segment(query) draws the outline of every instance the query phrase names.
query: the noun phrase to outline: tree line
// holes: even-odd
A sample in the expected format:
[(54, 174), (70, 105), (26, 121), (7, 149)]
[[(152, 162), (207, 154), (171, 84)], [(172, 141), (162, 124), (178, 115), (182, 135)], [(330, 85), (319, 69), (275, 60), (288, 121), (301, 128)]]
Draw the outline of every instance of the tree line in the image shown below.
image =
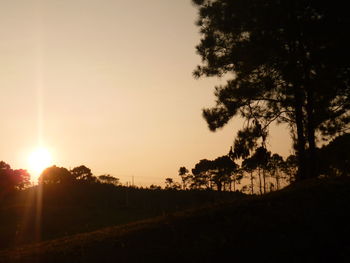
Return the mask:
[(45, 169), (42, 173), (39, 178), (39, 184), (55, 184), (62, 183), (60, 184), (69, 183), (79, 182), (90, 183), (106, 183), (110, 184), (119, 185), (120, 183), (119, 178), (114, 177), (108, 174), (105, 175), (95, 176), (92, 174), (91, 169), (83, 165), (74, 168), (70, 170), (63, 167), (57, 167), (55, 165)]
[[(229, 154), (219, 157), (213, 160), (204, 159), (200, 160), (190, 172), (186, 167), (180, 167), (178, 173), (181, 179), (181, 183), (177, 183), (171, 178), (165, 178), (166, 189), (175, 189), (192, 190), (207, 189), (221, 191), (240, 191), (253, 194), (261, 194), (280, 189), (291, 182), (295, 180), (296, 168), (296, 159), (295, 155), (291, 155), (285, 160), (278, 154), (272, 154), (264, 148), (261, 147), (256, 149), (252, 156), (243, 160), (241, 165), (237, 164)], [(246, 183), (242, 186), (242, 180)]]
[[(212, 160), (201, 159), (190, 172), (185, 166), (179, 168), (178, 173), (181, 179), (181, 183), (177, 183), (173, 178), (166, 178), (165, 183), (167, 189), (185, 190), (198, 189), (208, 189), (220, 191), (234, 191), (238, 190), (252, 194), (263, 194), (280, 189), (288, 185), (297, 180), (298, 164), (297, 156), (292, 154), (285, 159), (277, 153), (272, 153), (264, 147), (259, 147), (249, 156), (242, 160), (241, 165), (236, 163), (234, 154), (231, 149), (228, 154)], [(350, 134), (345, 134), (337, 137), (328, 144), (316, 149), (317, 158), (319, 161), (317, 168), (319, 175), (325, 177), (350, 176)], [(237, 185), (241, 185), (243, 178), (246, 184), (238, 188)]]
[[(64, 184), (85, 183), (89, 184), (94, 183), (103, 183), (116, 185), (117, 186), (121, 184), (119, 178), (106, 174), (98, 176), (94, 176), (91, 171), (91, 169), (83, 165), (81, 165), (69, 170), (66, 168), (53, 165), (53, 166), (46, 168), (41, 174), (38, 181), (39, 184)], [(0, 161), (0, 194), (11, 192), (17, 190), (22, 190), (31, 186), (32, 184), (30, 175), (27, 170), (21, 169), (12, 169), (10, 165), (3, 161)]]
[[(165, 189), (186, 190), (191, 190), (208, 189), (220, 191), (234, 191), (239, 190), (246, 193), (257, 194), (261, 194), (280, 189), (285, 186), (297, 180), (298, 163), (296, 155), (291, 155), (284, 159), (283, 157), (276, 153), (273, 154), (264, 147), (258, 147), (252, 155), (243, 159), (240, 165), (235, 162), (236, 159), (232, 150), (226, 155), (217, 158), (213, 160), (204, 159), (200, 160), (190, 172), (186, 167), (180, 167), (178, 173), (181, 179), (181, 184), (169, 177), (165, 179)], [(317, 168), (320, 175), (324, 177), (350, 176), (350, 134), (345, 134), (337, 137), (329, 143), (321, 147), (316, 149), (318, 164)], [(40, 176), (38, 182), (40, 184), (48, 184), (101, 183), (112, 184), (117, 186), (121, 185), (119, 178), (106, 174), (98, 176), (93, 175), (90, 168), (81, 165), (69, 170), (63, 167), (59, 167), (54, 165), (45, 169)], [(30, 174), (25, 169), (12, 169), (10, 165), (3, 161), (0, 161), (0, 194), (24, 189), (31, 186)], [(155, 190), (161, 190), (162, 186), (151, 184), (148, 189)], [(240, 187), (243, 179), (248, 183)]]

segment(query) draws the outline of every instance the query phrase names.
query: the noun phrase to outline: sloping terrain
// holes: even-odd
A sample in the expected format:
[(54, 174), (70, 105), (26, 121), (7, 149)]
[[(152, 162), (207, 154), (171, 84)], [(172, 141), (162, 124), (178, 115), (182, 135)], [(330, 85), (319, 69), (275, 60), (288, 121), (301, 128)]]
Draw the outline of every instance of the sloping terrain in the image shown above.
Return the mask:
[(210, 205), (205, 208), (189, 210), (126, 225), (102, 229), (97, 231), (21, 247), (0, 251), (0, 262), (182, 262), (217, 262), (226, 257), (226, 261), (241, 262), (350, 262), (350, 177), (328, 180), (315, 180), (291, 186), (283, 190), (260, 197), (243, 198), (239, 200)]
[(107, 227), (125, 224), (187, 209), (215, 203), (221, 200), (234, 200), (245, 196), (240, 193), (230, 192), (220, 193), (216, 191), (181, 191), (141, 189), (130, 187), (118, 187), (108, 184), (59, 184), (55, 185), (45, 185), (41, 187), (35, 187), (13, 193), (4, 197), (0, 196), (0, 250), (5, 248), (16, 247), (26, 244), (55, 239), (80, 233), (90, 232)]

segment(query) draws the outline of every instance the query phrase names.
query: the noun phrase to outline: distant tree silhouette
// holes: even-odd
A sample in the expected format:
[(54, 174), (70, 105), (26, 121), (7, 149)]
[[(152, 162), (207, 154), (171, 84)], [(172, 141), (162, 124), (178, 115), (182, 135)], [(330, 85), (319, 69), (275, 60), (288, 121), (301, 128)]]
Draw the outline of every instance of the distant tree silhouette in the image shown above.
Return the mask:
[(63, 167), (58, 167), (54, 165), (45, 169), (42, 173), (39, 178), (39, 183), (42, 184), (68, 184), (72, 183), (76, 180), (74, 176), (67, 169)]
[(250, 158), (245, 158), (242, 163), (242, 167), (243, 171), (249, 173), (250, 181), (250, 186), (251, 194), (254, 194), (254, 171), (257, 167), (257, 165), (254, 159)]
[(190, 187), (197, 189), (203, 188), (212, 189), (212, 178), (213, 174), (212, 167), (212, 163), (211, 161), (206, 159), (201, 159), (195, 166), (192, 170), (193, 177), (192, 178), (192, 186)]
[[(266, 178), (267, 174), (266, 173), (268, 169), (268, 162), (270, 158), (271, 154), (271, 152), (267, 151), (266, 148), (262, 147), (260, 147), (256, 149), (255, 153), (251, 157), (253, 161), (254, 161), (257, 168), (258, 169), (259, 183), (260, 194), (262, 194), (262, 185), (263, 187), (263, 193), (266, 193)], [(262, 179), (261, 176), (261, 174), (262, 175)]]
[(222, 190), (223, 185), (227, 184), (227, 183), (231, 185), (232, 181), (234, 186), (234, 192), (236, 189), (236, 183), (240, 181), (242, 178), (240, 174), (238, 169), (238, 165), (233, 161), (232, 161), (228, 155), (224, 155), (224, 156), (219, 157), (212, 161), (211, 164), (211, 170), (214, 174), (213, 178), (212, 179), (216, 186), (218, 191)]
[(172, 188), (173, 183), (174, 185), (174, 180), (171, 178), (166, 178), (165, 181), (165, 188)]
[(70, 170), (70, 172), (74, 177), (77, 180), (87, 182), (96, 182), (96, 177), (94, 177), (90, 169), (83, 165), (76, 167)]
[(29, 173), (25, 170), (21, 169), (17, 169), (15, 170), (11, 169), (10, 165), (4, 162), (5, 161), (0, 161), (0, 193), (3, 192), (7, 192), (15, 190), (20, 190), (30, 185), (30, 177)]
[[(233, 191), (237, 191), (236, 186), (236, 184), (240, 184), (242, 179), (244, 178), (244, 170), (240, 168), (238, 168), (238, 165), (237, 167), (233, 173), (232, 174), (231, 181), (233, 184)], [(230, 186), (230, 192), (231, 190), (231, 184)]]
[(203, 111), (203, 115), (212, 131), (224, 126), (232, 117), (240, 116), (246, 119), (245, 125), (236, 138), (234, 147), (242, 158), (248, 157), (258, 140), (265, 141), (270, 124), (274, 122), (288, 124), (295, 140), (296, 152), (298, 163), (298, 180), (317, 176), (316, 161), (316, 133), (325, 138), (343, 132), (350, 127), (350, 38), (345, 38), (343, 33), (348, 31), (350, 18), (344, 1), (337, 1), (331, 4), (325, 1), (308, 1), (296, 0), (292, 1), (200, 0), (192, 0), (199, 10), (199, 17), (197, 21), (202, 38), (196, 50), (202, 59), (202, 64), (194, 72), (195, 77), (233, 75), (226, 84), (215, 88), (216, 106)]
[(275, 153), (268, 159), (267, 168), (269, 171), (272, 177), (275, 178), (276, 185), (276, 189), (278, 190), (280, 189), (280, 185), (281, 175), (280, 173), (282, 170), (284, 163), (283, 157), (278, 154)]
[(165, 181), (165, 189), (170, 190), (180, 190), (181, 188), (180, 184), (179, 184), (176, 182), (171, 178), (166, 178)]
[(290, 184), (291, 183), (296, 180), (295, 179), (297, 174), (297, 164), (298, 166), (297, 157), (294, 155), (289, 155), (286, 160), (282, 165), (282, 170), (287, 176), (287, 180)]
[(178, 172), (180, 177), (181, 177), (182, 183), (182, 188), (185, 189), (186, 189), (188, 184), (191, 179), (191, 175), (187, 174), (189, 173), (189, 170), (185, 167), (180, 167)]
[(156, 185), (152, 184), (151, 184), (149, 188), (149, 189), (154, 190), (161, 190), (161, 186)]
[(120, 183), (120, 179), (112, 176), (108, 174), (104, 174), (106, 175), (102, 175), (98, 176), (98, 180), (103, 183), (116, 185), (117, 187)]
[(213, 189), (214, 185), (218, 191), (222, 191), (222, 188), (229, 184), (230, 186), (233, 181), (235, 187), (236, 182), (239, 182), (241, 178), (238, 172), (238, 165), (233, 161), (232, 161), (228, 155), (224, 155), (213, 160), (201, 159), (195, 166), (192, 170), (193, 177), (192, 178), (192, 188), (198, 189), (202, 188)]

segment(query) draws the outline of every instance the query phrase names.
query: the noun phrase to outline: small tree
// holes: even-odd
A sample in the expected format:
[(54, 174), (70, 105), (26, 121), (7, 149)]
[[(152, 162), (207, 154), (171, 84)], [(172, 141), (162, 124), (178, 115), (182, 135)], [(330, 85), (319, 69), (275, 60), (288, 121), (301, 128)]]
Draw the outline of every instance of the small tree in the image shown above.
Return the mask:
[[(232, 161), (228, 155), (224, 155), (215, 159), (211, 164), (211, 171), (213, 171), (214, 175), (212, 180), (216, 185), (218, 191), (222, 191), (222, 186), (228, 183), (231, 184), (232, 181), (234, 184), (234, 191), (236, 182), (240, 180), (238, 174), (238, 165), (233, 161)], [(231, 177), (234, 176), (233, 178)]]
[[(257, 168), (258, 172), (259, 182), (259, 186), (260, 194), (265, 193), (266, 193), (266, 179), (267, 175), (266, 173), (267, 169), (268, 161), (271, 155), (272, 154), (263, 147), (258, 147), (255, 152), (252, 156), (251, 158)], [(261, 174), (262, 175), (262, 179), (261, 176)], [(263, 193), (262, 191), (263, 188)]]
[(28, 172), (26, 170), (20, 169), (15, 170), (11, 169), (10, 165), (2, 161), (0, 161), (0, 192), (6, 192), (16, 190), (20, 190), (30, 185), (30, 176)]
[(149, 189), (154, 190), (161, 190), (161, 186), (156, 185), (152, 184), (151, 184), (149, 188)]
[(200, 188), (204, 187), (208, 189), (212, 189), (212, 182), (213, 170), (212, 161), (210, 161), (206, 159), (201, 159), (195, 166), (192, 170), (193, 177), (192, 178), (192, 188), (200, 189)]
[(256, 162), (251, 158), (245, 158), (242, 163), (242, 167), (243, 171), (249, 173), (250, 177), (250, 186), (251, 194), (254, 194), (254, 179), (255, 179), (254, 175), (254, 171), (257, 167)]
[(178, 172), (180, 177), (181, 177), (182, 182), (182, 186), (184, 190), (186, 189), (189, 182), (191, 178), (192, 177), (188, 174), (189, 172), (189, 170), (185, 167), (180, 167)]
[(165, 189), (170, 190), (177, 190), (181, 189), (181, 188), (180, 184), (179, 184), (175, 182), (174, 181), (172, 178), (166, 178), (165, 181)]
[(276, 187), (278, 191), (280, 188), (280, 184), (281, 174), (280, 174), (282, 167), (283, 169), (284, 162), (283, 157), (278, 154), (274, 153), (268, 160), (267, 169), (268, 169), (272, 177), (275, 178), (276, 182)]
[(244, 170), (242, 169), (237, 169), (233, 172), (231, 181), (233, 182), (233, 191), (236, 191), (236, 184), (240, 184), (240, 183), (244, 176)]
[(75, 178), (66, 168), (62, 167), (57, 167), (55, 165), (45, 169), (42, 173), (39, 178), (39, 183), (42, 184), (69, 184), (74, 182)]
[(286, 178), (289, 184), (295, 181), (295, 180), (297, 173), (298, 166), (297, 157), (294, 155), (289, 155), (286, 160), (282, 165), (282, 170), (287, 177), (288, 178)]
[(98, 176), (98, 180), (103, 183), (107, 184), (111, 184), (116, 186), (120, 185), (120, 181), (119, 178), (114, 177), (109, 174), (104, 174), (106, 175), (102, 175)]
[(75, 177), (75, 179), (79, 181), (90, 182), (95, 182), (96, 180), (96, 179), (93, 175), (90, 169), (83, 165), (76, 167), (71, 170), (70, 169), (71, 174)]

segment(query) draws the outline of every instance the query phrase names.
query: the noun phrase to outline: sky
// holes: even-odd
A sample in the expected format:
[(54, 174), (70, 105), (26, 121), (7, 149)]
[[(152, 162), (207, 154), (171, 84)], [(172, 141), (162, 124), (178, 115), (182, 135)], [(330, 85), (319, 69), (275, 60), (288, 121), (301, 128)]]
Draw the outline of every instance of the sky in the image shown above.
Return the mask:
[[(194, 49), (201, 39), (195, 22), (198, 12), (189, 0), (0, 0), (0, 110), (1, 118), (0, 141), (0, 159), (8, 163), (15, 169), (28, 169), (28, 156), (39, 144), (51, 152), (54, 164), (68, 168), (84, 165), (90, 168), (94, 175), (110, 174), (119, 178), (123, 184), (133, 179), (136, 186), (164, 185), (165, 178), (170, 177), (178, 180), (178, 170), (181, 165), (191, 169), (202, 158), (212, 159), (227, 154), (237, 132), (242, 126), (242, 120), (233, 119), (228, 125), (214, 133), (210, 132), (201, 114), (203, 108), (213, 106), (215, 102), (214, 86), (224, 82), (217, 78), (194, 79), (192, 72), (201, 61)], [(286, 156), (292, 153), (288, 130), (283, 125), (272, 129), (268, 145), (270, 150)]]

